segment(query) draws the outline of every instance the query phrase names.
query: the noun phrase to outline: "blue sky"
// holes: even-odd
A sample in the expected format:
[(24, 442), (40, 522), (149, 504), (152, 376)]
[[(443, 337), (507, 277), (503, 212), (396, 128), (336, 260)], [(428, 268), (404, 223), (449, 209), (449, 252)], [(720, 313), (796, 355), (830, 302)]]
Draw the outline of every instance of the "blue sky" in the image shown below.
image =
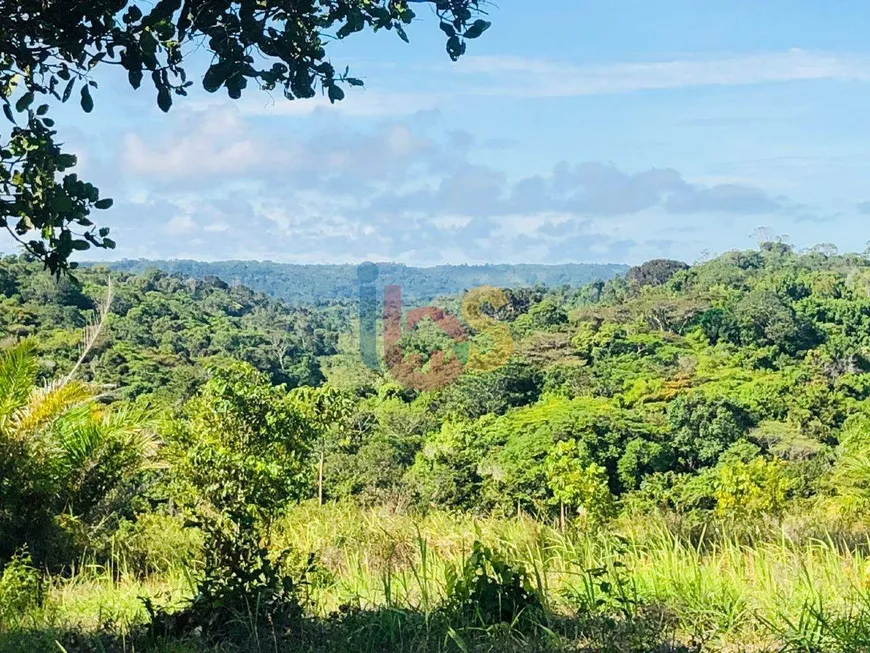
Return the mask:
[(684, 0), (549, 0), (542, 2), (503, 0), (490, 8), (492, 27), (458, 64), (449, 62), (436, 21), (422, 7), (408, 46), (389, 33), (353, 37), (332, 46), (332, 59), (366, 81), (366, 88), (349, 90), (346, 101), (332, 108), (324, 99), (292, 103), (251, 90), (238, 102), (200, 91), (176, 103), (168, 117), (156, 109), (152, 89), (130, 90), (123, 79), (104, 72), (92, 115), (64, 107), (62, 136), (81, 159), (81, 172), (117, 200), (114, 209), (97, 217), (112, 229), (119, 246), (108, 258), (236, 258), (319, 263), (391, 260), (415, 265), (492, 262), (638, 262), (658, 256), (692, 261), (727, 249), (753, 247), (760, 226), (800, 247), (830, 242), (847, 251), (863, 250), (869, 238), (870, 187), (870, 8), (861, 1)]

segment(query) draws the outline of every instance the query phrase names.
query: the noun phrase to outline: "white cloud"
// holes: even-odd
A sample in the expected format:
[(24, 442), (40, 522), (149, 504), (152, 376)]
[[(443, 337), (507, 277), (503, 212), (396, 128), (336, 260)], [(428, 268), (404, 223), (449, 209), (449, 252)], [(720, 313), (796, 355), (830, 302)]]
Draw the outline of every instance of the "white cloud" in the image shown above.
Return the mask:
[[(264, 151), (238, 169), (210, 168), (207, 161), (188, 169), (177, 163), (168, 179), (164, 169), (139, 165), (136, 183), (148, 186), (147, 202), (125, 205), (125, 227), (137, 232), (119, 233), (119, 242), (162, 250), (164, 255), (218, 258), (266, 258), (285, 261), (331, 261), (392, 260), (410, 262), (624, 260), (636, 251), (667, 251), (676, 236), (693, 247), (694, 229), (717, 234), (747, 234), (760, 222), (797, 220), (799, 207), (789, 199), (752, 184), (752, 176), (689, 179), (670, 167), (627, 171), (601, 162), (562, 163), (527, 178), (515, 178), (499, 168), (474, 161), (479, 144), (469, 134), (436, 134), (414, 122), (388, 121), (368, 130), (337, 129), (296, 138), (265, 121), (228, 114), (219, 106), (184, 117), (187, 126), (153, 141), (137, 136), (153, 156), (172, 151), (178, 141), (215, 141), (214, 148), (227, 148), (236, 143), (255, 143)], [(147, 218), (159, 215), (167, 238), (146, 228)], [(196, 144), (201, 157), (210, 156), (207, 144)]]
[[(264, 100), (262, 96), (253, 96), (236, 103), (243, 114), (249, 116), (279, 117), (286, 116), (303, 117), (321, 113), (366, 118), (412, 115), (418, 112), (435, 109), (445, 97), (441, 94), (425, 92), (391, 92), (358, 88), (348, 88), (345, 100), (333, 104), (324, 95), (309, 99), (290, 101), (278, 94)], [(204, 104), (191, 103), (191, 108), (203, 108)]]
[(489, 78), (485, 85), (475, 87), (481, 94), (526, 97), (551, 97), (618, 94), (636, 91), (717, 85), (734, 86), (791, 81), (831, 79), (861, 81), (870, 81), (870, 57), (857, 55), (837, 55), (792, 49), (785, 52), (731, 55), (717, 58), (689, 57), (659, 61), (611, 63), (580, 65), (550, 60), (495, 56), (491, 57), (469, 56), (460, 61), (456, 68), (461, 73)]
[(165, 232), (171, 235), (183, 235), (188, 234), (195, 230), (197, 226), (195, 222), (187, 215), (179, 214), (168, 220), (164, 228)]
[(213, 107), (209, 110), (187, 114), (183, 123), (171, 139), (158, 141), (128, 132), (124, 137), (122, 148), (122, 164), (127, 171), (134, 174), (160, 178), (199, 177), (240, 172), (249, 169), (263, 161), (265, 150), (263, 143), (258, 143), (249, 136), (245, 125), (238, 112), (229, 107)]

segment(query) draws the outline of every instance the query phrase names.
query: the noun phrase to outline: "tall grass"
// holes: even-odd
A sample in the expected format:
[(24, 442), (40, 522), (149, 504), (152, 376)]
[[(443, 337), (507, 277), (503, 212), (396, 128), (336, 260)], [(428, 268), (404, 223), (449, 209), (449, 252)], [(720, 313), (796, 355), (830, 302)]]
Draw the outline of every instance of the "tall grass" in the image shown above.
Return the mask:
[(850, 614), (861, 619), (870, 587), (870, 563), (863, 547), (846, 547), (830, 539), (795, 542), (784, 535), (776, 540), (746, 544), (728, 537), (692, 544), (672, 534), (663, 523), (652, 518), (645, 524), (625, 524), (622, 529), (595, 532), (571, 530), (565, 533), (527, 518), (497, 519), (438, 513), (421, 518), (393, 514), (383, 508), (363, 511), (348, 506), (326, 506), (319, 510), (304, 506), (282, 523), (282, 543), (301, 551), (317, 551), (320, 567), (310, 582), (312, 609), (324, 616), (345, 603), (371, 609), (386, 605), (426, 611), (443, 600), (447, 568), (460, 564), (477, 538), (531, 571), (546, 606), (557, 615), (575, 615), (591, 570), (605, 577), (611, 591), (627, 592), (635, 605), (658, 606), (677, 622), (681, 637), (714, 648), (749, 644), (777, 649), (785, 635), (804, 618)]
[[(303, 597), (310, 620), (289, 650), (316, 651), (610, 650), (615, 651), (680, 650), (845, 652), (870, 650), (870, 566), (865, 547), (845, 546), (831, 539), (796, 542), (785, 536), (749, 545), (725, 536), (691, 543), (675, 535), (658, 519), (621, 524), (607, 531), (561, 530), (523, 517), (508, 519), (482, 518), (438, 512), (422, 517), (337, 505), (303, 505), (277, 525), (275, 548), (289, 547), (299, 554), (290, 564), (299, 575), (304, 572)], [(0, 651), (8, 651), (9, 632), (27, 630), (93, 632), (106, 629), (122, 635), (147, 620), (143, 596), (170, 607), (190, 595), (192, 584), (189, 570), (182, 560), (144, 578), (124, 564), (130, 548), (124, 546), (112, 567), (83, 564), (66, 577), (48, 579), (44, 604), (13, 623), (0, 623)], [(532, 643), (509, 628), (463, 630), (446, 620), (443, 612), (450, 571), (460, 569), (477, 539), (526, 571), (548, 614)], [(314, 567), (308, 566), (308, 552), (316, 554)], [(266, 650), (279, 650), (273, 641)]]

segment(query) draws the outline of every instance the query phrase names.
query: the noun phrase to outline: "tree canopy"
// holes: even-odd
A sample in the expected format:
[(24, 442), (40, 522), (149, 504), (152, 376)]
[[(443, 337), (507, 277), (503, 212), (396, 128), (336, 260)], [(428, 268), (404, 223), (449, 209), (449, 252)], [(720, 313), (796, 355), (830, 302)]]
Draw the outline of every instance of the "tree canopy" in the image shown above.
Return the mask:
[[(416, 16), (407, 0), (161, 0), (151, 3), (122, 0), (95, 0), (87, 3), (34, 0), (0, 0), (0, 106), (13, 128), (0, 146), (0, 225), (56, 275), (72, 266), (68, 259), (74, 251), (115, 247), (107, 227), (97, 227), (90, 217), (91, 211), (111, 208), (113, 200), (101, 197), (98, 189), (69, 171), (76, 166), (76, 156), (62, 150), (50, 112), (52, 103), (77, 99), (85, 113), (94, 109), (95, 70), (111, 63), (125, 69), (131, 87), (139, 88), (147, 77), (156, 92), (156, 104), (167, 113), (176, 98), (186, 96), (196, 77), (207, 92), (223, 90), (235, 100), (252, 84), (265, 91), (279, 91), (289, 100), (312, 98), (320, 91), (332, 102), (343, 100), (347, 86), (360, 86), (364, 83), (328, 60), (327, 43), (363, 31), (392, 31), (407, 42), (406, 28)], [(446, 38), (447, 54), (455, 61), (466, 51), (466, 41), (478, 37), (491, 25), (481, 17), (483, 0), (428, 0), (417, 3), (432, 9)], [(203, 71), (198, 64), (210, 61)], [(197, 50), (208, 56), (192, 55)]]

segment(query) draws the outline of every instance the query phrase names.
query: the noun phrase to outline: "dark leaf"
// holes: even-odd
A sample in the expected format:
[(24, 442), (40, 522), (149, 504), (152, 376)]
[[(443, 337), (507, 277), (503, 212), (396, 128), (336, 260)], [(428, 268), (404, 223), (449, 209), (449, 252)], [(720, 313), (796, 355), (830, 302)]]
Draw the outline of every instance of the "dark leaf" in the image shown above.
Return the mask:
[(62, 97), (62, 102), (66, 102), (70, 97), (74, 87), (75, 83), (75, 79), (70, 79), (67, 84), (64, 90)]
[(222, 62), (218, 62), (211, 65), (203, 77), (203, 88), (207, 91), (211, 93), (215, 92), (222, 86), (226, 79), (228, 69), (227, 65)]
[(159, 108), (164, 112), (168, 112), (172, 105), (172, 99), (171, 92), (166, 88), (161, 88), (158, 90), (157, 103)]
[(328, 86), (328, 96), (331, 103), (335, 103), (336, 101), (340, 101), (344, 99), (345, 95), (344, 91), (340, 87), (335, 85)]
[(132, 69), (128, 71), (128, 79), (130, 84), (134, 89), (138, 89), (140, 87), (143, 77), (143, 73), (141, 69)]
[(31, 92), (27, 92), (19, 98), (16, 103), (15, 108), (17, 112), (22, 112), (26, 110), (34, 100), (34, 94)]
[(124, 17), (124, 21), (128, 23), (135, 22), (142, 18), (142, 11), (135, 5), (130, 7)]
[(490, 28), (491, 23), (485, 20), (477, 19), (466, 31), (463, 36), (468, 39), (475, 39), (482, 35), (486, 30)]
[(84, 111), (88, 113), (92, 112), (94, 108), (94, 102), (90, 93), (89, 87), (86, 85), (84, 85), (81, 90), (81, 106)]

